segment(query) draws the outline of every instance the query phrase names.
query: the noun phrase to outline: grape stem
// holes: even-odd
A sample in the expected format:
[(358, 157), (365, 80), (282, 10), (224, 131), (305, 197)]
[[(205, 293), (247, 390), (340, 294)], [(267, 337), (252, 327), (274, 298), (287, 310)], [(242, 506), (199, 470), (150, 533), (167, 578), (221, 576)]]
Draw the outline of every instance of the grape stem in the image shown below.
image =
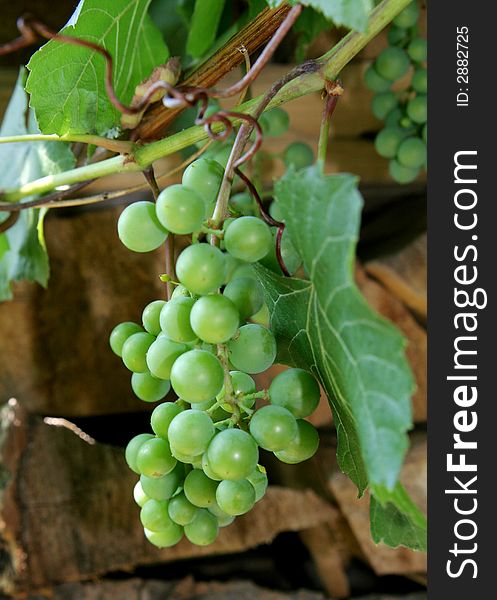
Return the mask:
[(323, 171), (326, 160), (327, 150), (329, 139), (329, 132), (331, 119), (337, 104), (339, 98), (343, 93), (343, 88), (339, 79), (334, 82), (332, 81), (327, 81), (323, 90), (324, 100), (323, 110), (318, 144), (317, 161)]
[(235, 423), (240, 421), (240, 410), (234, 396), (234, 391), (229, 366), (229, 360), (228, 349), (225, 344), (217, 344), (217, 354), (224, 371), (224, 394), (223, 401), (229, 404), (233, 409), (233, 418)]

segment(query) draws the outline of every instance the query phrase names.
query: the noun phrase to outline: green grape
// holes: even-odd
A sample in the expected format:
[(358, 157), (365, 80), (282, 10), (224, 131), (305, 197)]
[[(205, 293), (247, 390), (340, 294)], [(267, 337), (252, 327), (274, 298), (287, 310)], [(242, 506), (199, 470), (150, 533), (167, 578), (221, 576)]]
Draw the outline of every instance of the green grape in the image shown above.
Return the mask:
[(289, 117), (287, 112), (281, 108), (277, 107), (263, 113), (264, 119), (264, 124), (263, 131), (264, 135), (271, 137), (278, 137), (286, 133), (289, 127)]
[(256, 392), (256, 384), (253, 378), (249, 375), (241, 371), (230, 371), (231, 380), (233, 388), (234, 395), (247, 394), (251, 394)]
[(195, 545), (204, 546), (208, 545), (214, 542), (218, 534), (218, 523), (216, 517), (207, 510), (205, 509), (199, 509), (193, 521), (184, 527), (184, 532), (188, 540)]
[(201, 508), (207, 508), (216, 502), (216, 491), (218, 483), (207, 476), (202, 469), (194, 469), (188, 473), (185, 479), (183, 487), (186, 498), (195, 506)]
[(392, 82), (378, 74), (376, 70), (373, 65), (370, 65), (364, 74), (364, 80), (367, 87), (372, 91), (376, 93), (388, 91), (392, 83)]
[(171, 402), (164, 402), (155, 407), (151, 416), (151, 425), (152, 429), (157, 436), (167, 440), (168, 437), (168, 432), (169, 426), (174, 417), (184, 410), (180, 404)]
[(300, 418), (309, 416), (318, 406), (320, 399), (320, 389), (318, 384), (314, 377), (308, 372), (302, 369), (296, 368), (292, 368), (279, 373), (272, 381), (268, 390), (272, 405), (282, 406), (292, 413), (295, 417)]
[(182, 453), (173, 447), (171, 449), (172, 454), (177, 460), (185, 465), (193, 466), (191, 467), (195, 468), (200, 468), (202, 455), (191, 455)]
[(176, 265), (176, 272), (180, 281), (191, 293), (201, 295), (209, 294), (220, 288), (224, 281), (225, 269), (223, 253), (217, 248), (207, 243), (200, 243), (189, 246), (179, 255)]
[(427, 106), (426, 95), (422, 94), (418, 94), (418, 95), (410, 100), (407, 105), (407, 114), (410, 119), (414, 122), (420, 124), (424, 124), (427, 119)]
[[(231, 280), (234, 280), (243, 277), (247, 277), (253, 280), (257, 280), (256, 274), (255, 274), (251, 264), (242, 262), (240, 261), (239, 265), (234, 271)], [(229, 256), (228, 254), (225, 256)]]
[(255, 490), (251, 483), (245, 479), (236, 481), (224, 480), (218, 486), (216, 492), (216, 498), (218, 506), (228, 515), (235, 516), (247, 513), (255, 505)]
[(178, 284), (174, 289), (171, 295), (171, 299), (174, 299), (180, 297), (190, 297), (190, 294), (186, 287), (180, 284)]
[(153, 545), (159, 548), (171, 547), (177, 544), (183, 537), (183, 529), (174, 522), (167, 530), (158, 532), (152, 531), (144, 527), (144, 533), (148, 541)]
[(298, 434), (285, 449), (274, 453), (277, 458), (281, 461), (288, 464), (294, 464), (302, 462), (308, 459), (314, 455), (319, 445), (319, 439), (318, 432), (311, 424), (304, 420), (297, 420), (298, 430)]
[(265, 303), (258, 312), (251, 317), (251, 321), (254, 323), (259, 324), (267, 328), (269, 327), (270, 320), (270, 316), (268, 307)]
[(254, 472), (250, 474), (247, 478), (254, 488), (255, 492), (255, 502), (258, 502), (265, 495), (268, 485), (268, 480), (267, 476), (266, 471), (261, 465), (258, 465)]
[(219, 162), (210, 158), (199, 158), (188, 166), (183, 173), (182, 181), (183, 185), (196, 191), (203, 200), (205, 204), (207, 217), (211, 216), (224, 173), (224, 169)]
[(405, 131), (397, 127), (386, 127), (378, 133), (375, 139), (375, 148), (379, 155), (386, 158), (392, 158), (396, 156), (399, 145), (406, 135)]
[(394, 46), (404, 46), (409, 39), (409, 35), (407, 31), (403, 28), (395, 26), (391, 26), (389, 30), (387, 36), (389, 45)]
[(169, 425), (168, 436), (171, 446), (176, 450), (184, 454), (195, 456), (204, 452), (207, 448), (215, 432), (214, 426), (212, 420), (205, 412), (193, 409), (189, 409), (182, 412), (175, 416)]
[(284, 450), (291, 442), (297, 434), (297, 422), (294, 416), (286, 409), (280, 406), (271, 405), (260, 408), (253, 414), (250, 423), (250, 433), (260, 447), (266, 450), (273, 451)]
[(427, 124), (425, 123), (422, 128), (422, 137), (425, 143), (427, 143)]
[(176, 359), (189, 349), (185, 344), (173, 341), (165, 334), (159, 337), (152, 343), (147, 352), (146, 357), (146, 362), (151, 374), (160, 379), (165, 380), (170, 378), (171, 369)]
[(216, 162), (220, 164), (223, 170), (225, 169), (232, 149), (232, 145), (224, 145), (217, 151), (213, 154), (213, 158)]
[(421, 94), (426, 94), (427, 90), (427, 69), (423, 68), (418, 68), (414, 73), (411, 81), (411, 85), (413, 89), (417, 92)]
[(407, 29), (413, 27), (417, 23), (419, 15), (419, 8), (417, 2), (417, 0), (413, 0), (405, 9), (398, 14), (393, 21), (393, 23), (396, 27)]
[(134, 472), (140, 475), (140, 472), (137, 466), (137, 455), (139, 450), (144, 442), (154, 439), (153, 435), (147, 433), (143, 433), (137, 435), (130, 440), (126, 447), (125, 452), (125, 459), (130, 469)]
[[(297, 252), (292, 242), (288, 231), (285, 228), (281, 240), (280, 249), (283, 262), (286, 268), (291, 275), (295, 273), (302, 263), (301, 258)], [(276, 245), (277, 227), (271, 227), (272, 240), (270, 252), (259, 262), (274, 272), (281, 274), (282, 271), (277, 259), (276, 250)]]
[(238, 370), (253, 374), (262, 372), (269, 368), (274, 362), (276, 355), (276, 342), (274, 336), (270, 330), (260, 325), (254, 324), (248, 324), (241, 327), (235, 337), (228, 342), (229, 358), (232, 365)]
[(168, 513), (172, 521), (183, 526), (191, 523), (194, 519), (199, 509), (191, 503), (185, 496), (184, 492), (183, 492), (171, 498), (168, 508)]
[(112, 350), (117, 356), (122, 357), (122, 349), (125, 342), (132, 334), (143, 332), (143, 329), (138, 324), (131, 322), (124, 322), (117, 325), (111, 332), (109, 340), (110, 346)]
[(246, 263), (243, 263), (226, 252), (224, 255), (225, 263), (225, 273), (224, 282), (225, 284), (231, 281), (236, 270), (242, 265), (246, 265)]
[(403, 111), (397, 106), (397, 107), (390, 111), (384, 119), (385, 127), (393, 127), (395, 128), (399, 126), (401, 120), (404, 115)]
[(150, 498), (144, 493), (140, 480), (136, 482), (136, 483), (133, 490), (133, 496), (136, 503), (141, 509)]
[(166, 188), (159, 194), (156, 205), (156, 211), (157, 217), (163, 226), (169, 231), (176, 234), (188, 234), (199, 231), (206, 216), (206, 205), (201, 195), (196, 191), (181, 184), (175, 184)]
[(220, 392), (223, 386), (224, 378), (224, 374), (222, 366), (217, 357), (205, 350), (190, 350), (176, 359), (171, 371), (171, 385), (178, 396), (189, 402), (199, 402), (213, 398)]
[(192, 409), (201, 411), (205, 411), (212, 407), (215, 403), (216, 402), (215, 398), (213, 398), (208, 400), (200, 402), (191, 402), (190, 405)]
[(172, 455), (169, 444), (166, 440), (159, 438), (155, 438), (143, 443), (139, 449), (136, 458), (136, 465), (140, 473), (148, 477), (154, 478), (162, 477), (172, 471), (176, 465), (177, 461)]
[(423, 140), (418, 137), (409, 137), (402, 142), (398, 148), (397, 159), (400, 164), (405, 167), (409, 167), (415, 169), (420, 167), (426, 162), (426, 145)]
[(166, 380), (158, 379), (148, 372), (143, 373), (133, 373), (131, 379), (131, 387), (138, 398), (145, 402), (156, 402), (165, 397), (170, 390), (170, 382)]
[(399, 183), (403, 184), (412, 182), (416, 179), (419, 174), (419, 169), (412, 168), (401, 165), (397, 160), (394, 159), (389, 162), (389, 172), (392, 178)]
[(397, 107), (398, 103), (397, 97), (395, 93), (390, 91), (378, 94), (374, 96), (371, 103), (371, 107), (373, 114), (376, 118), (380, 120), (384, 120), (389, 113)]
[(309, 145), (302, 142), (294, 142), (287, 146), (284, 152), (284, 162), (287, 167), (291, 166), (296, 170), (300, 170), (313, 164), (314, 160), (314, 154), (312, 149)]
[(140, 512), (140, 519), (143, 526), (144, 527), (152, 531), (166, 531), (174, 525), (168, 514), (168, 500), (159, 500), (151, 499), (145, 503)]
[(256, 217), (246, 216), (237, 219), (228, 226), (224, 237), (224, 241), (227, 252), (239, 259), (249, 263), (256, 262), (265, 256), (270, 250), (272, 241), (270, 229), (266, 223)]
[(162, 330), (171, 341), (179, 343), (187, 343), (196, 341), (196, 336), (191, 327), (190, 322), (190, 314), (195, 301), (192, 297), (178, 297), (167, 302), (160, 313), (160, 325)]
[(122, 359), (126, 367), (130, 370), (136, 373), (142, 373), (148, 371), (146, 359), (146, 355), (149, 348), (155, 340), (155, 336), (149, 333), (144, 332), (140, 332), (131, 335), (125, 342), (122, 348)]
[(159, 319), (161, 311), (166, 302), (162, 300), (157, 300), (148, 304), (143, 311), (142, 316), (142, 321), (144, 329), (149, 333), (156, 336), (161, 332), (160, 323)]
[(154, 203), (146, 201), (139, 201), (127, 206), (121, 214), (118, 220), (118, 234), (121, 241), (128, 249), (137, 252), (146, 252), (154, 250), (164, 243), (168, 234), (167, 230), (162, 226), (156, 216)]
[(269, 213), (271, 217), (277, 221), (282, 222), (284, 222), (284, 217), (279, 203), (275, 200), (273, 200), (270, 205), (269, 208)]
[(172, 497), (182, 482), (184, 477), (184, 466), (178, 462), (172, 471), (162, 477), (157, 478), (153, 478), (141, 475), (140, 480), (143, 491), (148, 497), (157, 500), (167, 500)]
[(252, 197), (248, 192), (241, 192), (231, 196), (229, 201), (229, 205), (233, 211), (241, 215), (248, 216), (252, 216), (256, 215), (256, 206)]
[(427, 40), (419, 37), (412, 40), (408, 46), (407, 51), (412, 61), (419, 63), (426, 61), (427, 57)]
[(217, 481), (221, 481), (222, 478), (216, 475), (210, 466), (210, 464), (208, 460), (207, 452), (205, 452), (202, 457), (202, 469), (205, 474), (210, 480)]
[(216, 517), (219, 527), (225, 527), (231, 524), (235, 520), (234, 516), (229, 515), (223, 511), (221, 509), (216, 502), (213, 506), (209, 507), (208, 511)]
[(230, 428), (219, 432), (212, 440), (207, 451), (207, 460), (213, 472), (223, 479), (236, 480), (245, 478), (253, 472), (257, 466), (259, 454), (257, 445), (252, 436), (243, 430)]
[(240, 317), (236, 306), (227, 296), (219, 294), (214, 294), (201, 297), (196, 301), (191, 311), (190, 322), (193, 330), (200, 339), (211, 344), (217, 344), (224, 343), (232, 337), (238, 328)]
[(394, 46), (390, 46), (382, 51), (376, 59), (375, 63), (375, 67), (379, 75), (390, 81), (397, 80), (407, 73), (410, 65), (409, 55), (402, 49)]

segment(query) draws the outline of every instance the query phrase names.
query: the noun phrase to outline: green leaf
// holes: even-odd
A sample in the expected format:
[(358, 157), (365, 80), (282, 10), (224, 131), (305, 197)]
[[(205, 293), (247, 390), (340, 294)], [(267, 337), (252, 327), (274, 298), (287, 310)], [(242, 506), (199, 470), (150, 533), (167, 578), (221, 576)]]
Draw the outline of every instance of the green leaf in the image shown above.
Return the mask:
[(295, 52), (295, 60), (300, 63), (305, 59), (305, 55), (307, 48), (321, 32), (331, 28), (332, 24), (320, 13), (307, 6), (302, 12), (295, 24), (293, 29), (298, 34)]
[(392, 547), (403, 545), (415, 550), (426, 551), (427, 547), (427, 525), (425, 516), (414, 503), (401, 484), (399, 482), (392, 492), (378, 486), (373, 488), (370, 503), (370, 510), (371, 532), (373, 540), (377, 543), (383, 542)]
[(304, 170), (287, 172), (275, 187), (275, 194), (293, 243), (303, 262), (309, 280), (281, 277), (258, 266), (271, 315), (271, 326), (279, 342), (279, 361), (311, 370), (318, 376), (329, 398), (338, 432), (338, 458), (341, 469), (349, 475), (362, 493), (368, 482), (391, 489), (395, 486), (408, 442), (406, 432), (411, 426), (410, 396), (413, 390), (413, 379), (404, 351), (405, 341), (397, 329), (371, 309), (354, 283), (353, 272), (355, 247), (359, 228), (362, 199), (356, 187), (356, 178), (350, 175), (324, 176), (317, 165)]
[(215, 40), (220, 19), (224, 8), (225, 0), (196, 0), (195, 7), (191, 23), (187, 44), (187, 51), (195, 58), (203, 56), (210, 48)]
[[(46, 285), (49, 272), (48, 259), (43, 239), (41, 211), (36, 209), (28, 209), (20, 212), (18, 220), (5, 234), (9, 248), (0, 257), (0, 301), (12, 298), (10, 282), (25, 279)], [(38, 142), (0, 144), (0, 188), (14, 187), (42, 176), (49, 175), (72, 168), (76, 162), (68, 144), (56, 142)], [(32, 112), (28, 111), (28, 119), (26, 124), (26, 112), (28, 108), (28, 100), (24, 91), (25, 73), (24, 68), (20, 74), (4, 117), (0, 132), (1, 136), (39, 133)], [(4, 221), (8, 214), (0, 213), (0, 220)]]
[[(289, 4), (295, 4), (300, 3), (306, 6), (309, 6), (322, 13), (326, 18), (331, 20), (337, 25), (342, 25), (348, 28), (360, 31), (365, 31), (367, 24), (369, 14), (373, 7), (373, 0), (304, 0), (300, 2), (297, 0), (291, 0)], [(282, 0), (268, 0), (268, 4), (273, 7), (277, 6), (282, 3)]]
[[(86, 48), (51, 40), (34, 54), (28, 64), (29, 73), (26, 88), (31, 95), (30, 103), (35, 112), (39, 127), (43, 133), (72, 134), (96, 133), (102, 135), (115, 132), (110, 131), (119, 125), (120, 114), (108, 98), (105, 88), (105, 60), (99, 53)], [(150, 75), (154, 67), (166, 61), (169, 55), (160, 33), (153, 24), (147, 13), (150, 0), (82, 0), (68, 25), (60, 31), (65, 35), (78, 37), (104, 46), (114, 59), (113, 82), (117, 97), (125, 104), (131, 101), (136, 85)]]

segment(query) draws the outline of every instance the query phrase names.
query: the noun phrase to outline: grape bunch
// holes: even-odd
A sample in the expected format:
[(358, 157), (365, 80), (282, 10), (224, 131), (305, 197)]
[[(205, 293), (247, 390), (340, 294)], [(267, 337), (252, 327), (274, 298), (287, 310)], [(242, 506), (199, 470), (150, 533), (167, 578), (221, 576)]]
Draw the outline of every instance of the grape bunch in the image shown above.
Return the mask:
[[(207, 216), (212, 214), (223, 174), (223, 167), (212, 158), (204, 157), (195, 161), (185, 170), (181, 184), (169, 186), (160, 193), (156, 202), (135, 202), (123, 210), (118, 222), (118, 235), (126, 247), (137, 252), (151, 251), (161, 245), (169, 234), (191, 234), (192, 242), (178, 256), (175, 267), (178, 280), (169, 300), (156, 300), (144, 307), (141, 323), (125, 322), (115, 326), (110, 336), (110, 347), (131, 372), (131, 386), (137, 397), (146, 402), (162, 401), (172, 388), (178, 399), (157, 404), (151, 415), (152, 433), (137, 434), (127, 445), (125, 456), (130, 469), (141, 477), (134, 487), (134, 498), (141, 509), (140, 517), (147, 539), (157, 547), (171, 547), (184, 536), (193, 544), (208, 545), (216, 539), (219, 529), (232, 523), (236, 516), (245, 514), (264, 496), (268, 483), (265, 469), (259, 462), (259, 448), (272, 452), (282, 462), (292, 464), (307, 460), (316, 452), (319, 440), (317, 430), (305, 419), (317, 408), (321, 390), (313, 376), (303, 369), (291, 368), (277, 375), (266, 390), (257, 390), (253, 375), (267, 370), (276, 359), (276, 341), (270, 329), (264, 325), (264, 291), (249, 265), (274, 259), (274, 231), (256, 214), (243, 214), (249, 202), (234, 195), (230, 202), (233, 215), (214, 234)], [(206, 242), (206, 234), (217, 236), (219, 246)], [(290, 239), (283, 237), (285, 252), (290, 259)], [(294, 250), (292, 269), (298, 268), (300, 261)]]
[[(393, 179), (400, 183), (407, 183), (416, 179), (422, 167), (426, 167), (427, 113), (427, 46), (426, 39), (419, 36), (417, 24), (419, 16), (417, 0), (413, 0), (394, 20), (388, 34), (389, 47), (383, 50), (365, 73), (365, 83), (375, 94), (372, 101), (372, 113), (380, 120), (384, 121), (384, 127), (376, 136), (375, 147), (380, 156), (390, 159), (389, 172)], [(404, 78), (410, 72), (409, 84), (398, 92), (391, 89), (396, 80)]]

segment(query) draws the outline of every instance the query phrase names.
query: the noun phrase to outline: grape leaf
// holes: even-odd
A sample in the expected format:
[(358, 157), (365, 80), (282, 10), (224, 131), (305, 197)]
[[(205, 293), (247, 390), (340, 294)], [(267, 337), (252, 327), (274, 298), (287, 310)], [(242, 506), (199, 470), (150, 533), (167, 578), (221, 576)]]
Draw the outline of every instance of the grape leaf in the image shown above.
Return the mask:
[[(327, 18), (331, 20), (337, 25), (342, 25), (348, 28), (360, 31), (365, 31), (368, 21), (369, 14), (373, 7), (373, 0), (291, 0), (289, 4), (295, 4), (299, 3), (305, 6), (309, 6), (320, 12)], [(272, 7), (278, 6), (283, 0), (268, 0), (268, 4)]]
[[(20, 212), (18, 220), (5, 234), (8, 246), (0, 258), (0, 300), (11, 299), (12, 293), (10, 285), (12, 281), (26, 279), (46, 285), (49, 272), (48, 258), (43, 238), (42, 223), (43, 212), (36, 209), (28, 209)], [(38, 142), (0, 144), (0, 188), (14, 187), (40, 177), (69, 169), (74, 166), (75, 160), (68, 144), (56, 142)], [(28, 102), (24, 87), (26, 73), (23, 68), (20, 73), (0, 129), (0, 136), (21, 135), (31, 133), (39, 133), (32, 111), (28, 112), (26, 121), (26, 112), (28, 108)], [(7, 215), (4, 211), (0, 216), (0, 220), (4, 221)]]
[[(96, 133), (102, 135), (109, 134), (120, 122), (120, 113), (109, 101), (105, 88), (105, 60), (101, 55), (89, 49), (51, 40), (36, 52), (29, 61), (28, 67), (30, 74), (25, 88), (31, 95), (30, 105), (34, 109), (40, 130), (44, 133), (73, 134)], [(138, 84), (151, 74), (154, 67), (166, 61), (169, 53), (160, 33), (146, 13), (151, 0), (81, 0), (75, 14), (61, 32), (66, 35), (79, 37), (104, 46), (114, 59), (113, 82), (117, 96), (124, 103), (129, 103)]]
[(377, 543), (382, 542), (392, 547), (403, 545), (415, 550), (426, 551), (427, 547), (427, 531), (426, 518), (420, 510), (413, 502), (402, 485), (398, 483), (392, 492), (380, 487), (373, 488), (370, 503), (370, 518), (372, 539)]
[(196, 0), (195, 7), (192, 19), (187, 42), (187, 50), (194, 58), (198, 58), (204, 55), (214, 43), (220, 19), (224, 8), (225, 0)]
[(279, 342), (279, 361), (311, 370), (317, 375), (327, 393), (332, 408), (338, 435), (338, 459), (341, 469), (349, 475), (362, 493), (368, 482), (391, 489), (395, 486), (408, 442), (406, 432), (411, 426), (410, 396), (413, 390), (413, 378), (404, 353), (405, 341), (396, 328), (371, 309), (354, 284), (353, 275), (354, 252), (358, 233), (362, 200), (356, 186), (356, 178), (350, 175), (324, 176), (317, 165), (297, 172), (289, 171), (275, 186), (275, 195), (293, 243), (303, 262), (309, 280), (282, 277), (258, 266), (271, 316), (271, 326)]

